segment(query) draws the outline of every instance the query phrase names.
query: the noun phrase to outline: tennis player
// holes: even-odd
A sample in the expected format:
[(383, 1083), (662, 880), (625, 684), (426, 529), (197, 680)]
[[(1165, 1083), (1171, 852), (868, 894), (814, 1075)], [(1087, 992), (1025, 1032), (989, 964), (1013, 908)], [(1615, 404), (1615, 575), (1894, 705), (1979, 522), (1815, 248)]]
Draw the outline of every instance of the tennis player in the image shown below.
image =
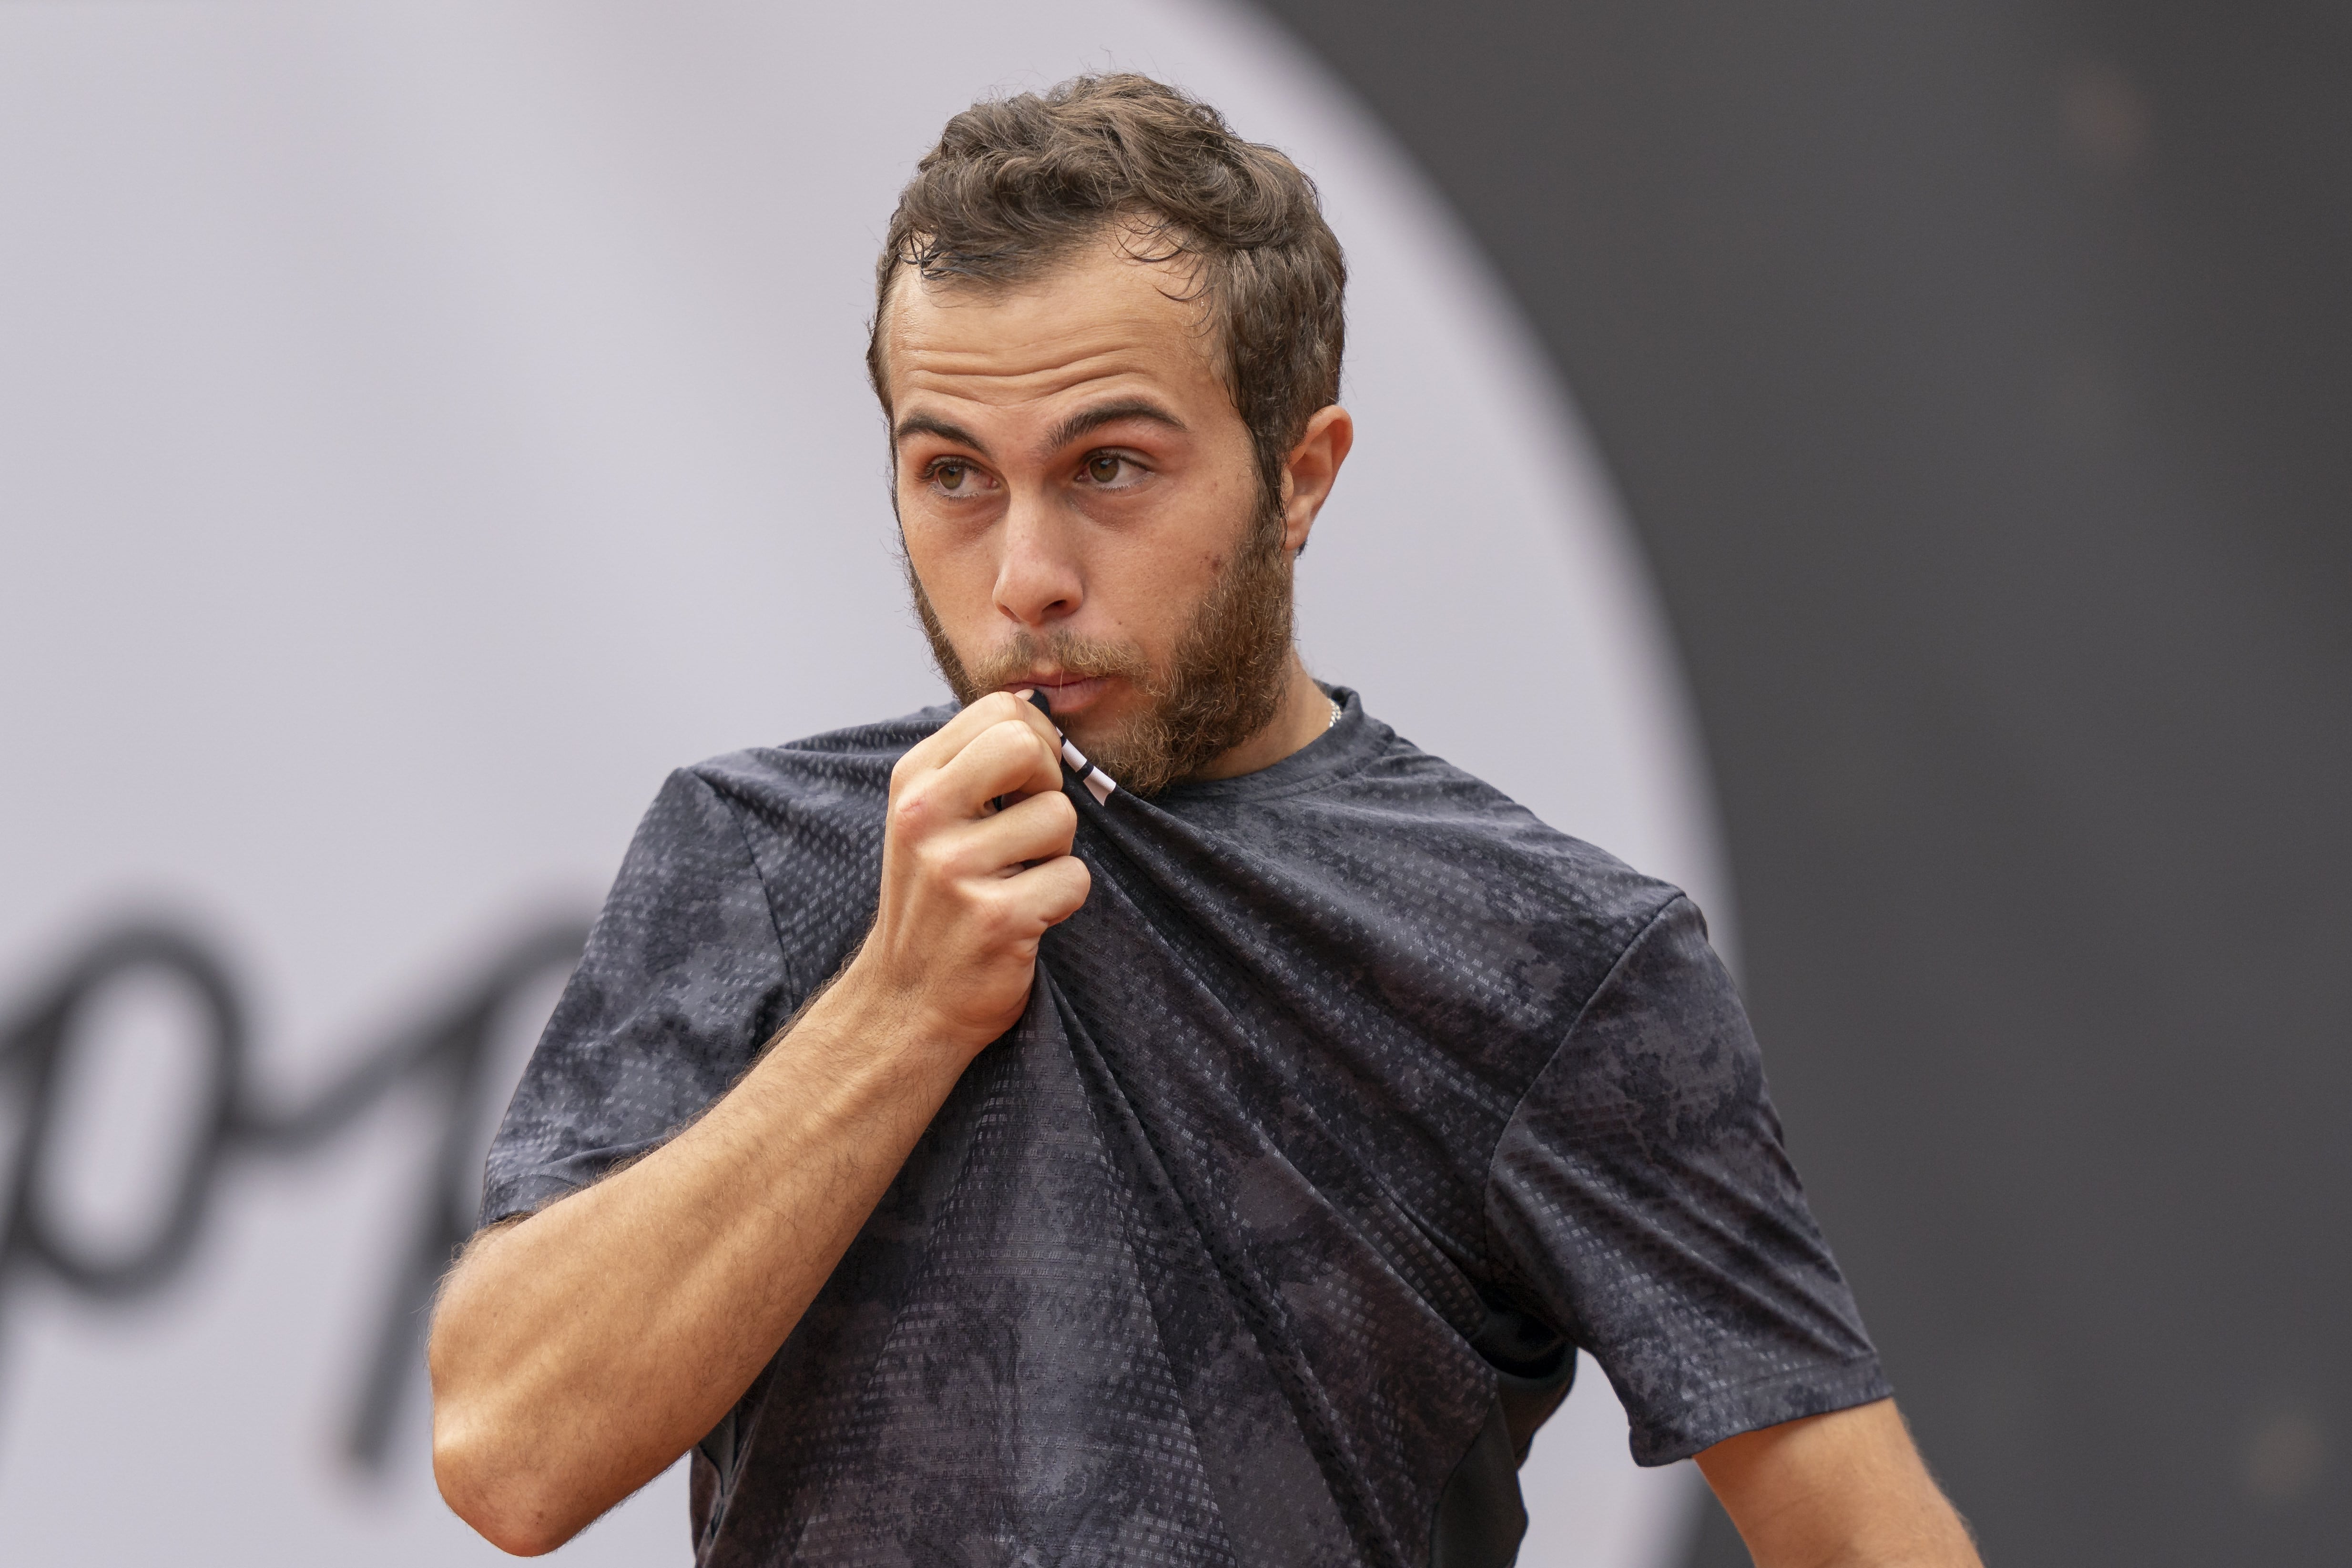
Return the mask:
[(490, 1152), (482, 1226), (440, 1296), (431, 1340), (436, 1476), (452, 1507), (499, 1547), (544, 1552), (689, 1452), (695, 1545), (703, 1565), (1118, 1564), (1504, 1568), (1525, 1528), (1517, 1469), (1587, 1353), (1622, 1400), (1641, 1464), (1695, 1458), (1765, 1568), (1976, 1563), (1967, 1533), (1923, 1467), (1782, 1145), (1750, 1026), (1693, 904), (1394, 733), (1353, 690), (1313, 679), (1292, 647), (1292, 574), (1354, 439), (1339, 395), (1345, 266), (1307, 178), (1197, 101), (1142, 77), (1107, 75), (959, 113), (902, 194), (881, 254), (868, 365), (888, 426), (909, 588), (954, 704), (680, 770), (656, 798)]

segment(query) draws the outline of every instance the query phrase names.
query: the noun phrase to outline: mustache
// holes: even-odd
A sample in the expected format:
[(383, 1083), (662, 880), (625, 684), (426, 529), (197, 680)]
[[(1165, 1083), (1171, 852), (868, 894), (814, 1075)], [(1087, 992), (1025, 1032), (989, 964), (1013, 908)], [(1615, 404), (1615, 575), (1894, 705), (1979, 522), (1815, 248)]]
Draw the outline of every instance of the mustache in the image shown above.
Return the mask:
[(1155, 689), (1152, 668), (1134, 645), (1085, 637), (1060, 629), (1041, 635), (1023, 629), (1007, 643), (977, 658), (964, 672), (973, 697), (1034, 677), (1048, 674), (1075, 679), (1120, 678), (1149, 692)]
[(1144, 700), (1142, 713), (1109, 731), (1097, 726), (1080, 739), (1087, 754), (1129, 794), (1149, 799), (1172, 782), (1192, 776), (1267, 725), (1280, 704), (1285, 669), (1292, 655), (1293, 609), (1289, 562), (1282, 548), (1279, 510), (1265, 500), (1240, 550), (1196, 606), (1164, 665), (1157, 665), (1134, 643), (1085, 637), (1063, 629), (1019, 632), (991, 649), (971, 651), (969, 664), (954, 647), (903, 546), (900, 557), (915, 610), (940, 671), (960, 703), (967, 705), (990, 691), (1044, 678), (1123, 678)]

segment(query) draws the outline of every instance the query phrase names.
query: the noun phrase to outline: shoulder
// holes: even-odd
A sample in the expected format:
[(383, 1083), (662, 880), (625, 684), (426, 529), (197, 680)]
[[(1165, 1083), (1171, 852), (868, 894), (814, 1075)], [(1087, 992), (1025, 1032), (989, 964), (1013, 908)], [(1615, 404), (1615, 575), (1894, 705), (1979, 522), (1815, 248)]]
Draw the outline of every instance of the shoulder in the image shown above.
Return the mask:
[(669, 787), (705, 790), (755, 824), (775, 826), (794, 824), (812, 826), (836, 818), (845, 824), (877, 815), (887, 799), (890, 773), (900, 755), (950, 718), (954, 710), (942, 704), (891, 719), (833, 731), (772, 746), (748, 748), (706, 759), (675, 773)]
[[(1296, 948), (1318, 932), (1391, 1003), (1421, 1016), (1432, 1038), (1479, 1040), (1506, 1079), (1535, 1069), (1650, 923), (1682, 897), (1679, 889), (1550, 825), (1476, 775), (1416, 746), (1363, 711), (1354, 693), (1346, 691), (1347, 711), (1325, 738), (1259, 774), (1176, 789), (1163, 814), (1148, 802), (1130, 811), (1136, 827), (1119, 836), (1139, 859), (1175, 847), (1163, 875), (1202, 880), (1202, 896), (1234, 919), (1280, 924), (1285, 943)], [(1106, 833), (1118, 831), (1105, 810)]]
[(782, 994), (802, 996), (832, 970), (871, 912), (890, 768), (898, 755), (945, 720), (946, 710), (929, 710), (774, 746), (733, 752), (673, 771), (644, 816), (590, 942), (582, 974), (621, 995), (636, 996), (647, 973), (721, 973), (781, 963)]
[(1454, 891), (1459, 903), (1486, 911), (1501, 924), (1541, 938), (1558, 954), (1572, 947), (1586, 994), (1661, 914), (1685, 898), (1675, 885), (1639, 871), (1606, 850), (1553, 826), (1487, 782), (1379, 725), (1381, 744), (1364, 764), (1332, 788), (1297, 802), (1302, 816), (1318, 820), (1321, 834), (1374, 843), (1400, 882)]
[(778, 745), (740, 750), (677, 769), (668, 776), (638, 825), (616, 891), (674, 884), (708, 889), (748, 870), (777, 892), (788, 885), (855, 872), (878, 855), (891, 767), (905, 751), (944, 721), (952, 710), (935, 708), (879, 722), (844, 729)]

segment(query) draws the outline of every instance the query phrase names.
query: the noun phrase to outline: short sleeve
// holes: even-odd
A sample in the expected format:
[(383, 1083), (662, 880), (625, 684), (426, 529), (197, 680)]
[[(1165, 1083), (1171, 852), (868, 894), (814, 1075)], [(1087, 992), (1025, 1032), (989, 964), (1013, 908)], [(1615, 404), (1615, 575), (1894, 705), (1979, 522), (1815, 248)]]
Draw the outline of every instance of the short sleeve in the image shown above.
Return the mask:
[(1519, 1105), (1499, 1142), (1489, 1174), (1488, 1214), (1498, 1273), (1529, 1310), (1596, 1359), (1630, 1415), (1633, 1457), (1644, 1466), (1672, 1462), (1744, 1431), (1873, 1401), (1890, 1392), (1850, 1293), (1807, 1206), (1766, 1091), (1759, 1052), (1730, 979), (1710, 948), (1696, 906), (1677, 897), (1632, 942)]
[(621, 1162), (661, 1143), (727, 1089), (785, 1016), (785, 963), (768, 896), (729, 801), (695, 773), (673, 773), (642, 821), (582, 957), (525, 1070), (487, 1159), (482, 1224), (533, 1211), (599, 1179)]

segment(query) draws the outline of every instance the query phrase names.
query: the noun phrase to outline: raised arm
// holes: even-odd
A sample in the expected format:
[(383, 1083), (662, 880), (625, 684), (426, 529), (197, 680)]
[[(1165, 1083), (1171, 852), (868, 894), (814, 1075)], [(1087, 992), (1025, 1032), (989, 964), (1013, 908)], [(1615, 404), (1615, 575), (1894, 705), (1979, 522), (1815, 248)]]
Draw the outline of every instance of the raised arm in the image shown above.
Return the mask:
[(1965, 1527), (1927, 1470), (1892, 1400), (1881, 1400), (1852, 1408), (1769, 1426), (1728, 1439), (1699, 1453), (1696, 1462), (1738, 1530), (1759, 1568), (1980, 1568), (1979, 1558)]
[(730, 1090), (685, 1131), (634, 1164), (526, 1219), (479, 1235), (444, 1286), (430, 1339), (436, 1478), (448, 1504), (494, 1544), (521, 1555), (551, 1551), (666, 1468), (713, 1427), (772, 1357), (816, 1295), (971, 1059), (1018, 1020), (1028, 1000), (1040, 937), (1084, 902), (1089, 873), (1070, 853), (1076, 824), (1049, 724), (1027, 704), (1000, 694), (976, 702), (905, 755), (893, 772), (877, 921), (855, 958)]

